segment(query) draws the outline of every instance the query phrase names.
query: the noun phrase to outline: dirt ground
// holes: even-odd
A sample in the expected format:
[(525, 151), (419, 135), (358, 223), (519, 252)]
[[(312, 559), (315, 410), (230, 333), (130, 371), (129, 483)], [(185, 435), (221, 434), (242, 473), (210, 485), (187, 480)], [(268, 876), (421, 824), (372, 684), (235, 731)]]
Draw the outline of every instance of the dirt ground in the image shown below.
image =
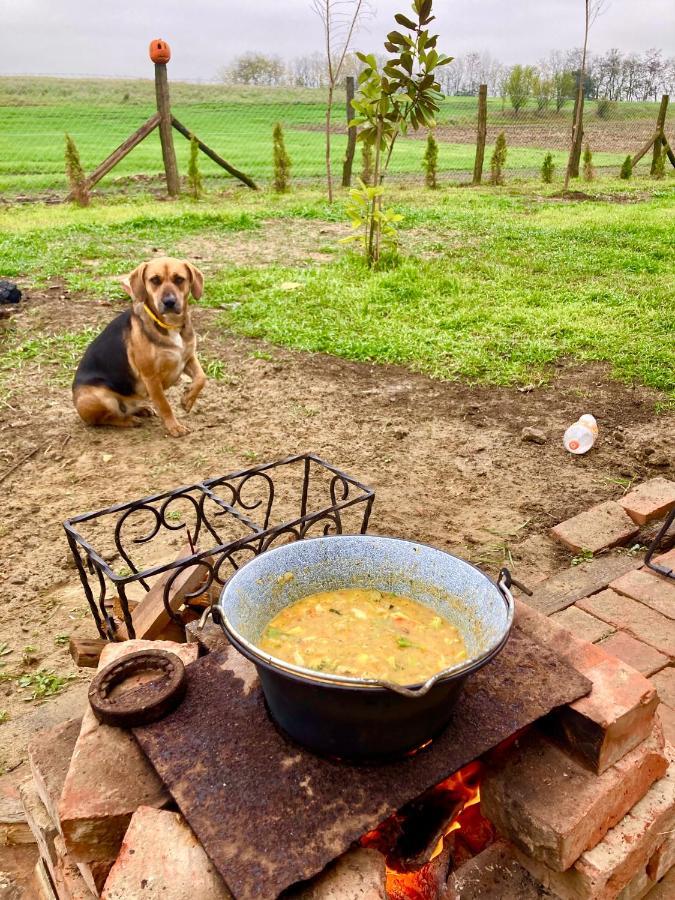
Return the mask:
[[(15, 391), (0, 400), (0, 475), (3, 493), (0, 625), (0, 706), (8, 723), (0, 728), (0, 765), (10, 769), (22, 759), (22, 747), (4, 748), (2, 735), (17, 734), (11, 726), (36, 706), (16, 683), (17, 675), (42, 668), (74, 679), (65, 690), (72, 692), (88, 673), (78, 674), (67, 652), (67, 635), (97, 636), (70, 557), (61, 523), (67, 516), (303, 451), (313, 451), (376, 489), (371, 531), (421, 540), (449, 550), (494, 572), (506, 562), (519, 579), (530, 584), (570, 564), (570, 557), (547, 538), (548, 527), (598, 501), (620, 496), (630, 481), (673, 471), (675, 416), (655, 413), (656, 393), (612, 381), (603, 367), (560, 363), (549, 386), (502, 389), (434, 381), (403, 368), (352, 363), (323, 355), (294, 352), (235, 337), (216, 328), (217, 311), (194, 311), (202, 352), (225, 363), (225, 378), (209, 382), (188, 421), (192, 433), (179, 441), (166, 436), (157, 419), (136, 430), (88, 429), (79, 421), (71, 404), (70, 391), (45, 368), (26, 366)], [(19, 337), (102, 326), (124, 305), (65, 295), (57, 288), (43, 293), (30, 293), (13, 318)], [(589, 455), (578, 458), (567, 455), (560, 442), (564, 428), (587, 410), (597, 416), (602, 439)], [(543, 429), (549, 439), (542, 445), (521, 441), (521, 430), (528, 425)]]

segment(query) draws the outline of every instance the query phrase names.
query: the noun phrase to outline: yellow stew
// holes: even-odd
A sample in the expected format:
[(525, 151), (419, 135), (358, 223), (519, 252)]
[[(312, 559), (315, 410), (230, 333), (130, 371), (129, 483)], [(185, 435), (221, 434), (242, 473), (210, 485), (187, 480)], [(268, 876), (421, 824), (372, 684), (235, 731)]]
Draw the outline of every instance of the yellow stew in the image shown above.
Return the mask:
[(411, 684), (423, 681), (439, 671), (467, 658), (466, 647), (457, 629), (433, 610), (407, 597), (375, 590), (351, 588), (314, 594), (304, 598), (283, 609), (266, 627), (259, 643), (262, 649), (276, 657), (309, 669), (336, 674), (392, 681), (401, 684)]

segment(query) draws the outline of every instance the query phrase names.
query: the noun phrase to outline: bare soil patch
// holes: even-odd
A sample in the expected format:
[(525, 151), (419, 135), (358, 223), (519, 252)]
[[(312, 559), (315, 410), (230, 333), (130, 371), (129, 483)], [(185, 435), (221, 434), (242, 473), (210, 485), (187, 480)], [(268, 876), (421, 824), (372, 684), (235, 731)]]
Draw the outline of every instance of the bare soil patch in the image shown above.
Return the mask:
[[(15, 720), (33, 707), (10, 674), (45, 668), (63, 675), (77, 675), (60, 635), (95, 636), (95, 629), (70, 558), (61, 522), (71, 515), (309, 449), (375, 487), (377, 497), (371, 527), (376, 532), (417, 539), (449, 550), (495, 573), (505, 562), (522, 581), (532, 584), (570, 563), (570, 557), (547, 538), (548, 527), (600, 501), (620, 496), (627, 480), (672, 472), (664, 463), (674, 459), (675, 416), (655, 413), (656, 392), (611, 381), (604, 367), (561, 363), (551, 384), (522, 391), (435, 381), (401, 367), (355, 363), (319, 354), (295, 352), (225, 334), (216, 327), (214, 311), (195, 310), (202, 352), (225, 362), (225, 379), (209, 382), (187, 422), (192, 433), (179, 441), (166, 436), (157, 420), (135, 430), (89, 429), (80, 422), (71, 404), (70, 392), (53, 368), (27, 364), (0, 406), (0, 476), (33, 450), (34, 454), (3, 481), (1, 641), (11, 652), (1, 658), (0, 709)], [(15, 316), (11, 341), (107, 323), (125, 304), (68, 296), (56, 288), (29, 295)], [(571, 457), (560, 443), (564, 428), (587, 410), (597, 416), (602, 434), (598, 446), (585, 457)], [(545, 430), (549, 439), (544, 446), (520, 441), (521, 429), (528, 424)], [(0, 740), (0, 766), (10, 759)], [(35, 648), (23, 660), (25, 646)]]

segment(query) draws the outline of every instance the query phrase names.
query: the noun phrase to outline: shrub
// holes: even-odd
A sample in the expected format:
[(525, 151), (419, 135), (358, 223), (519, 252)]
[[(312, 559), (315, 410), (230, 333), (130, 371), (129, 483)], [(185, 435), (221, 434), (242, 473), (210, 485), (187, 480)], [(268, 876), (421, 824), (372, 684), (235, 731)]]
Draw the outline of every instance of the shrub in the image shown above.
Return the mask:
[(203, 185), (198, 162), (198, 155), (199, 149), (196, 137), (192, 134), (190, 142), (190, 152), (188, 168), (188, 183), (189, 191), (192, 197), (197, 201), (203, 194)]
[(586, 141), (583, 157), (583, 174), (584, 180), (588, 182), (593, 181), (595, 177), (595, 173), (593, 165), (593, 158), (589, 143)]
[(501, 132), (498, 136), (495, 145), (490, 164), (491, 172), (491, 180), (494, 185), (501, 185), (504, 183), (502, 171), (506, 161), (507, 153), (507, 149), (505, 133)]
[(276, 193), (284, 193), (290, 191), (290, 178), (291, 160), (286, 150), (281, 123), (277, 123), (274, 127), (273, 134), (273, 147), (274, 175), (273, 186)]
[(553, 157), (550, 152), (546, 154), (543, 162), (541, 172), (542, 181), (547, 184), (551, 183), (553, 179), (553, 175), (555, 167), (553, 161)]
[(626, 180), (630, 179), (632, 176), (632, 159), (629, 154), (625, 159), (621, 167), (620, 174), (620, 178)]
[(602, 119), (609, 119), (613, 114), (616, 107), (616, 103), (608, 99), (601, 99), (597, 101), (596, 112), (597, 116)]
[(423, 162), (423, 167), (425, 171), (425, 180), (426, 186), (433, 189), (437, 187), (438, 149), (438, 144), (431, 129), (428, 134), (425, 152)]
[(78, 150), (74, 141), (70, 135), (65, 134), (65, 170), (71, 189), (72, 198), (76, 204), (83, 207), (89, 205), (90, 199), (86, 181), (86, 177), (82, 166)]
[(370, 143), (364, 142), (362, 145), (362, 163), (361, 180), (367, 185), (371, 185), (373, 174), (373, 151)]
[(662, 143), (660, 146), (660, 150), (654, 160), (651, 173), (654, 178), (661, 179), (665, 177), (666, 150)]

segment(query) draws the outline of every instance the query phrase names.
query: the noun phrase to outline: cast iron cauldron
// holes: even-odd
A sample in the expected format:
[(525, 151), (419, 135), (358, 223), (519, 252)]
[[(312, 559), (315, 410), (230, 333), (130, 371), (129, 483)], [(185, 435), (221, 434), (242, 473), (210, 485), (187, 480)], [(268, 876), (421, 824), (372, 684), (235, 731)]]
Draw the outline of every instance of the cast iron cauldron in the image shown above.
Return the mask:
[[(430, 546), (398, 539), (366, 535), (325, 537), (300, 541), (265, 552), (239, 569), (225, 586), (212, 614), (234, 647), (256, 665), (271, 717), (288, 736), (310, 749), (324, 755), (363, 760), (393, 758), (423, 745), (442, 731), (451, 718), (453, 704), (466, 678), (490, 661), (505, 645), (513, 622), (513, 605), (507, 572), (497, 585), (467, 562)], [(405, 686), (375, 680), (321, 673), (278, 659), (256, 646), (267, 624), (282, 608), (312, 593), (348, 587), (375, 589), (407, 595), (435, 610), (458, 628), (467, 646), (468, 659), (433, 675), (425, 683)]]

